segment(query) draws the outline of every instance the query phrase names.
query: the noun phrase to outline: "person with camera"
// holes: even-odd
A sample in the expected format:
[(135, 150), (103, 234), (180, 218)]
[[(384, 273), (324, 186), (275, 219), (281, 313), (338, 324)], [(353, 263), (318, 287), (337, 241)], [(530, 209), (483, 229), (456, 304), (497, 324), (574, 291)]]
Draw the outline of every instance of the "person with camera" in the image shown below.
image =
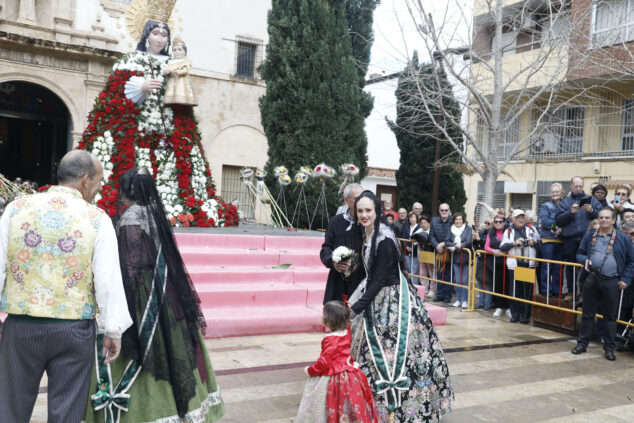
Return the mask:
[(615, 360), (614, 350), (615, 346), (616, 320), (619, 304), (620, 291), (629, 286), (634, 272), (634, 246), (628, 236), (614, 229), (615, 213), (611, 208), (604, 208), (599, 213), (599, 228), (593, 231), (589, 231), (584, 235), (577, 253), (577, 261), (583, 265), (588, 274), (584, 283), (584, 297), (581, 321), (577, 345), (571, 352), (576, 355), (586, 352), (592, 333), (592, 326), (596, 312), (600, 308), (603, 314), (606, 328), (603, 335), (605, 358), (611, 361)]
[[(514, 209), (512, 216), (513, 222), (512, 226), (505, 230), (500, 248), (503, 253), (515, 256), (528, 257), (525, 259), (517, 259), (513, 257), (508, 257), (506, 261), (509, 271), (511, 280), (510, 292), (513, 297), (526, 300), (531, 298), (534, 283), (515, 280), (515, 268), (520, 267), (535, 269), (535, 261), (530, 259), (536, 257), (536, 247), (540, 239), (539, 234), (535, 228), (531, 226), (525, 225), (525, 212), (520, 209)], [(511, 318), (509, 322), (513, 323), (520, 322), (526, 324), (529, 322), (530, 312), (530, 305), (526, 303), (518, 301), (510, 301)]]
[[(562, 199), (559, 204), (559, 208), (555, 220), (556, 226), (562, 228), (562, 241), (563, 257), (565, 261), (572, 263), (576, 262), (576, 255), (581, 239), (585, 232), (591, 220), (597, 218), (598, 212), (602, 207), (596, 198), (586, 195), (583, 190), (584, 182), (582, 177), (576, 176), (571, 179), (570, 188), (570, 195)], [(566, 280), (568, 291), (564, 301), (573, 301), (573, 292), (576, 281), (572, 266), (566, 266)], [(580, 291), (576, 290), (577, 297)]]

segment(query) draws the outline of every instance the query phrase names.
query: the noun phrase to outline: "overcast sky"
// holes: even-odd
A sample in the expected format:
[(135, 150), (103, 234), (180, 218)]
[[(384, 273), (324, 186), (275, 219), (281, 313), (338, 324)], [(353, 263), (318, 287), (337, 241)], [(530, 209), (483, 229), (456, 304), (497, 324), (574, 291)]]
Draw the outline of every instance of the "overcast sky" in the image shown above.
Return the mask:
[[(407, 7), (406, 0), (383, 0), (374, 13), (374, 41), (367, 78), (374, 74), (389, 75), (403, 70), (414, 49), (418, 50), (420, 62), (429, 62), (429, 57), (423, 40)], [(366, 119), (366, 133), (369, 141), (368, 154), (369, 158), (368, 162), (369, 166), (395, 169), (399, 168), (400, 156), (395, 137), (385, 122), (385, 116), (394, 121), (396, 114), (396, 100), (394, 93), (398, 80), (368, 85), (367, 90), (375, 97), (373, 113)], [(446, 30), (442, 32), (453, 39), (447, 43), (453, 47), (464, 45), (468, 28), (464, 21), (471, 18), (465, 18), (459, 4), (471, 5), (471, 0), (423, 0), (424, 7), (429, 7), (437, 29), (445, 23)], [(462, 35), (454, 31), (463, 31)]]

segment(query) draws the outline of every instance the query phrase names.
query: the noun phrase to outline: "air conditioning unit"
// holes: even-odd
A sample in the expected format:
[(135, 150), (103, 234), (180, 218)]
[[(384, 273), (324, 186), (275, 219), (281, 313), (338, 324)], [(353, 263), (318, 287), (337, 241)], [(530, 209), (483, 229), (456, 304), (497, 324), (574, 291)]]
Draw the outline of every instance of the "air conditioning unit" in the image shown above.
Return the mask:
[(537, 21), (534, 15), (530, 15), (521, 20), (517, 21), (513, 23), (513, 29), (516, 31), (532, 29), (535, 29), (537, 26)]
[(540, 135), (531, 147), (531, 151), (536, 154), (558, 154), (560, 146), (560, 138), (555, 134), (549, 131), (547, 131)]

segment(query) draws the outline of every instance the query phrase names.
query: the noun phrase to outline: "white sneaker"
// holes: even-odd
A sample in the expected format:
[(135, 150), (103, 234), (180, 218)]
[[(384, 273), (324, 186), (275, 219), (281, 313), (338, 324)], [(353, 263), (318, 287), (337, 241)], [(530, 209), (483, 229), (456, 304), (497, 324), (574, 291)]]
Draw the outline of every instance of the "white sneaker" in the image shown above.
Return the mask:
[(453, 303), (452, 306), (455, 307), (459, 307), (461, 306), (461, 302), (459, 301), (457, 301)]
[(506, 309), (506, 313), (505, 311), (506, 317), (507, 315), (510, 319), (512, 316), (512, 315), (510, 311), (510, 309)]
[(468, 304), (467, 301), (463, 301), (462, 304), (462, 308), (464, 309), (468, 308)]
[(495, 312), (493, 314), (494, 317), (498, 317), (502, 316), (504, 312), (503, 311), (501, 308), (496, 308)]
[(427, 293), (427, 297), (434, 298), (435, 298), (436, 294), (437, 293), (433, 290), (431, 290)]

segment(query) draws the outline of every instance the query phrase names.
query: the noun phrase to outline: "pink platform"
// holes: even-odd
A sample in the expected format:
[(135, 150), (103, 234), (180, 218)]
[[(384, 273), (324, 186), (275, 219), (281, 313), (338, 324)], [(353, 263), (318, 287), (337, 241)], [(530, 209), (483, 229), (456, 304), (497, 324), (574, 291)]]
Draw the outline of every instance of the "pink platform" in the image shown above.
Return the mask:
[[(320, 262), (319, 253), (324, 237), (271, 236), (176, 233), (176, 238), (186, 265), (201, 299), (203, 311), (208, 324), (207, 337), (213, 338), (237, 336), (322, 331), (321, 309), (328, 270)], [(446, 323), (446, 312), (445, 308), (425, 304), (434, 324), (441, 325)], [(424, 289), (419, 286), (419, 293), (424, 299)]]

